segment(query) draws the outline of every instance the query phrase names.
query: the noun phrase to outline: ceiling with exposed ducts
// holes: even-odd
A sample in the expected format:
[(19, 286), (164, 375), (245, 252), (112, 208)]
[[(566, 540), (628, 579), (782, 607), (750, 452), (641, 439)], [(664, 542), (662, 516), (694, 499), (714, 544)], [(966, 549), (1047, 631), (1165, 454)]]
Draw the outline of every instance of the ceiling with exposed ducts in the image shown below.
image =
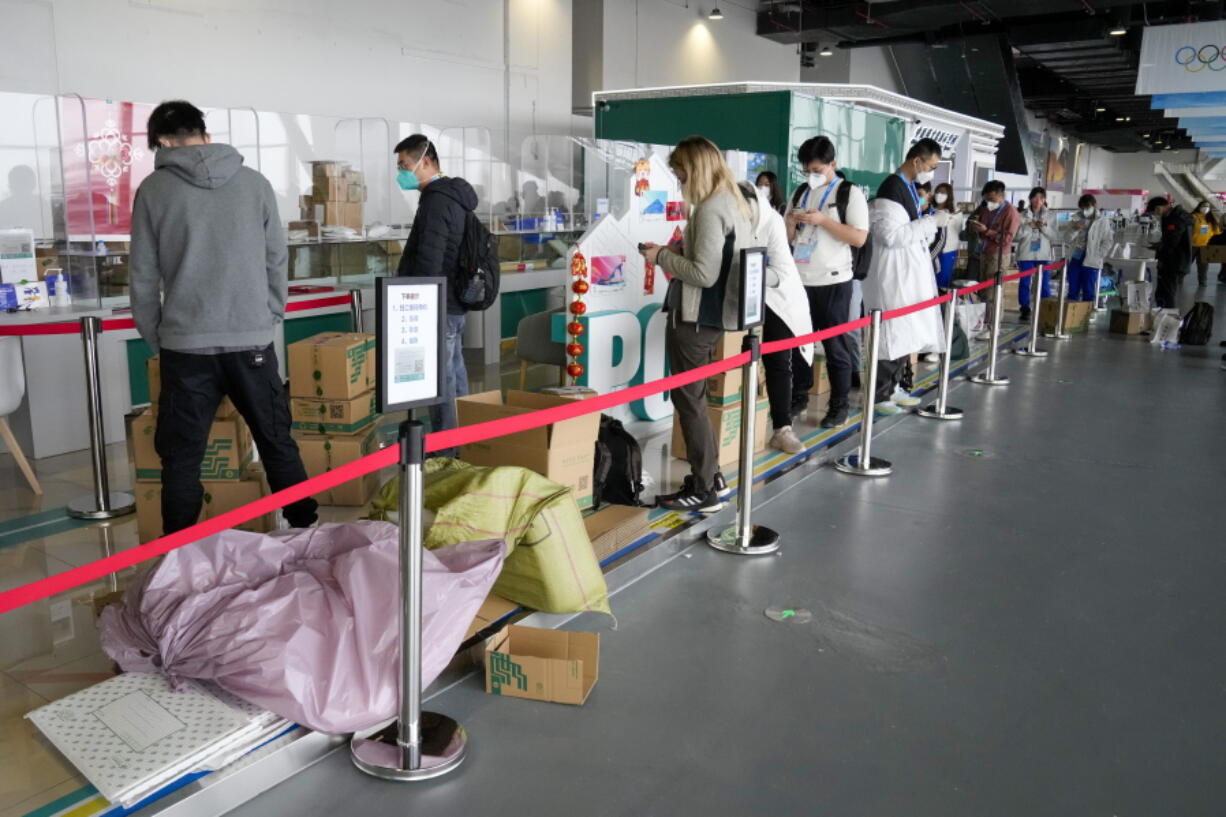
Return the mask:
[(885, 0), (850, 2), (839, 0), (763, 0), (758, 5), (757, 34), (778, 42), (849, 48), (886, 47), (907, 95), (997, 122), (1016, 133), (1001, 158), (1021, 160), (1021, 135), (1026, 129), (1021, 107), (1089, 143), (1120, 152), (1193, 147), (1191, 141), (1175, 120), (1150, 107), (1150, 97), (1134, 94), (1143, 26), (1215, 20), (1226, 18), (1226, 0), (1160, 0), (1145, 3), (1132, 0)]

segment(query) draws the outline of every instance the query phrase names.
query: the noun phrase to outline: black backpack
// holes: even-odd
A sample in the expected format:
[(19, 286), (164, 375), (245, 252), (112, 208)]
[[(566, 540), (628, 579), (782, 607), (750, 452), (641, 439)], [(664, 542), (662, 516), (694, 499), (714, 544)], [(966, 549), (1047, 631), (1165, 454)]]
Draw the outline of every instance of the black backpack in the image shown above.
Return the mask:
[(607, 415), (602, 415), (597, 442), (593, 484), (594, 506), (599, 507), (605, 503), (633, 506), (642, 505), (640, 496), (644, 488), (642, 481), (642, 456), (638, 442), (624, 427), (621, 422)]
[(498, 295), (500, 283), (500, 266), (498, 250), (498, 239), (481, 222), (473, 211), (466, 211), (464, 232), (458, 255), (459, 272), (453, 284), (457, 301), (467, 311), (482, 311), (488, 309), (494, 302)]
[[(853, 261), (853, 279), (863, 281), (867, 276), (870, 268), (872, 256), (872, 243), (870, 238), (862, 247), (850, 247)], [(841, 179), (836, 194), (835, 204), (841, 222), (847, 224), (847, 211), (852, 184), (845, 179)], [(793, 208), (797, 207), (806, 188), (803, 184), (794, 193), (792, 200)]]
[(1200, 346), (1206, 345), (1212, 336), (1214, 307), (1206, 302), (1197, 302), (1184, 317), (1178, 338), (1179, 345)]

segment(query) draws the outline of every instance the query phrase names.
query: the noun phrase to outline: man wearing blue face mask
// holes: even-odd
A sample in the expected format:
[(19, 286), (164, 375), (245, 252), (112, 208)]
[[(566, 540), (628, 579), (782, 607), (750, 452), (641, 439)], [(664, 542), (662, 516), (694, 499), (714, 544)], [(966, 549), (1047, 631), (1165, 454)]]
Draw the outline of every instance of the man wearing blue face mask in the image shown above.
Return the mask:
[[(448, 316), (445, 337), (445, 361), (444, 401), (430, 408), (432, 431), (456, 428), (455, 398), (468, 394), (467, 372), (463, 357), (462, 338), (465, 322), (465, 310), (456, 297), (456, 281), (459, 274), (459, 255), (464, 233), (467, 213), (477, 208), (478, 198), (470, 184), (462, 178), (444, 176), (440, 170), (437, 152), (428, 137), (417, 133), (401, 141), (394, 149), (398, 159), (398, 183), (403, 191), (420, 190), (420, 199), (398, 271), (399, 276), (445, 277), (447, 281)], [(436, 452), (443, 456), (455, 456), (454, 450)]]

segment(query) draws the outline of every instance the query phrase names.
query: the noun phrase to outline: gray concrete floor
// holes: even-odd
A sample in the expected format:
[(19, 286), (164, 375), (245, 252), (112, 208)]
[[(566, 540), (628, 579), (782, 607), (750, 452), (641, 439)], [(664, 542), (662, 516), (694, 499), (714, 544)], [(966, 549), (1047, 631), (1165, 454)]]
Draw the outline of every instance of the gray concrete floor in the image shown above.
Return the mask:
[[(1066, 342), (1043, 341), (1053, 354), (1045, 360), (1001, 359), (1012, 385), (996, 389), (962, 383), (950, 401), (968, 412), (959, 424), (908, 418), (882, 433), (873, 453), (895, 461), (895, 475), (874, 481), (841, 475), (820, 464), (806, 465), (763, 489), (757, 519), (785, 533), (781, 555), (744, 560), (696, 546), (615, 596), (616, 632), (604, 620), (580, 618), (568, 626), (602, 631), (601, 679), (585, 707), (567, 707), (486, 696), (476, 676), (430, 703), (466, 724), (473, 738), (467, 765), (447, 779), (397, 785), (366, 778), (340, 752), (232, 813), (241, 817), (334, 813), (534, 816), (757, 815), (1221, 815), (1225, 785), (1226, 663), (1222, 632), (1226, 617), (1226, 554), (1220, 513), (1226, 479), (1226, 438), (1221, 429), (1226, 373), (1219, 371), (1217, 339), (1207, 349), (1165, 353), (1139, 339), (1107, 335), (1104, 327)], [(773, 623), (762, 612), (773, 604), (808, 609), (810, 622)], [(1208, 290), (1225, 322), (1224, 299)]]

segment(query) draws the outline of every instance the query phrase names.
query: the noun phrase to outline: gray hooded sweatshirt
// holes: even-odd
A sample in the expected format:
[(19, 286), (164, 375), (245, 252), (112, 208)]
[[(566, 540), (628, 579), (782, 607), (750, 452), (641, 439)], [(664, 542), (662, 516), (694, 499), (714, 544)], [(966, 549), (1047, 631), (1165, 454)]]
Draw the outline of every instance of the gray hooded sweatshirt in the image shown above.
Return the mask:
[(242, 156), (228, 144), (158, 149), (153, 173), (140, 184), (133, 209), (130, 263), (130, 296), (134, 319), (140, 334), (156, 350), (194, 351), (261, 347), (273, 343), (275, 328), (283, 319), (287, 295), (287, 251), (273, 189), (260, 173), (242, 166)]

